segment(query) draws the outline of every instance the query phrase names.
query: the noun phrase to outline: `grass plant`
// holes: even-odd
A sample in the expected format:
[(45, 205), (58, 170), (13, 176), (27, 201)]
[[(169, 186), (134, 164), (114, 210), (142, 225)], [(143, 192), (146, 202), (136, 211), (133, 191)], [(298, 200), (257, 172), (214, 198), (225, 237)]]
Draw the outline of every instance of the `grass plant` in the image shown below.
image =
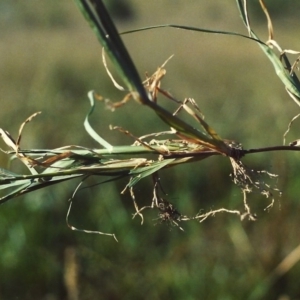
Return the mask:
[[(97, 100), (101, 101), (103, 97), (92, 91), (88, 93), (91, 109), (84, 122), (84, 126), (88, 134), (101, 145), (103, 149), (90, 149), (80, 146), (64, 146), (53, 150), (41, 149), (21, 150), (20, 145), (23, 127), (39, 113), (33, 114), (21, 125), (16, 142), (7, 131), (1, 129), (1, 136), (4, 141), (13, 151), (6, 151), (15, 158), (20, 159), (27, 167), (31, 174), (18, 174), (2, 168), (0, 186), (1, 190), (8, 191), (0, 200), (3, 203), (15, 197), (55, 184), (81, 176), (82, 180), (75, 192), (84, 180), (91, 176), (110, 176), (112, 181), (126, 176), (131, 178), (125, 189), (129, 189), (132, 197), (136, 212), (143, 219), (142, 211), (146, 208), (157, 208), (160, 212), (160, 218), (179, 226), (177, 222), (186, 220), (197, 219), (202, 221), (208, 217), (220, 212), (236, 213), (243, 218), (256, 219), (248, 204), (246, 194), (256, 189), (264, 196), (273, 199), (273, 191), (280, 190), (267, 184), (261, 179), (256, 179), (262, 175), (277, 177), (265, 171), (254, 171), (244, 166), (241, 160), (246, 155), (261, 152), (286, 150), (295, 151), (300, 151), (297, 141), (292, 143), (288, 146), (276, 146), (244, 150), (241, 145), (233, 141), (222, 139), (216, 132), (204, 119), (203, 115), (195, 101), (189, 97), (182, 101), (175, 98), (168, 92), (161, 88), (161, 81), (166, 74), (165, 63), (151, 76), (142, 82), (126, 48), (123, 43), (120, 36), (103, 3), (99, 0), (75, 0), (76, 3), (96, 34), (103, 48), (103, 62), (109, 76), (117, 88), (127, 93), (122, 101), (115, 103), (110, 103), (110, 108), (115, 109), (127, 103), (131, 98), (152, 110), (169, 126), (171, 130), (156, 133), (150, 132), (141, 137), (136, 137), (128, 131), (119, 127), (111, 128), (120, 131), (129, 136), (135, 141), (133, 145), (114, 146), (100, 136), (90, 125), (89, 118), (93, 111)], [(202, 214), (198, 214), (190, 218), (178, 212), (176, 208), (161, 196), (163, 190), (159, 183), (159, 171), (165, 168), (169, 168), (184, 163), (195, 163), (214, 155), (220, 155), (230, 159), (233, 170), (232, 174), (233, 182), (241, 188), (244, 194), (243, 204), (244, 210), (232, 210), (225, 208), (218, 209)], [(260, 1), (263, 10), (267, 17), (269, 36), (267, 44), (260, 40), (250, 26), (246, 3), (242, 1), (237, 1), (238, 8), (249, 35), (247, 36), (233, 32), (220, 31), (177, 25), (162, 25), (130, 31), (126, 33), (157, 28), (168, 27), (207, 33), (233, 35), (251, 40), (257, 43), (272, 63), (276, 72), (292, 99), (298, 104), (300, 97), (300, 84), (295, 72), (298, 60), (291, 64), (287, 56), (287, 51), (283, 51), (274, 39), (272, 22), (264, 2)], [(133, 188), (142, 179), (149, 176), (153, 178), (153, 200), (149, 206), (139, 207), (135, 198)], [(105, 57), (106, 52), (125, 84), (125, 89), (115, 81), (108, 69)], [(174, 112), (170, 112), (159, 104), (159, 94), (176, 103), (178, 107)], [(199, 124), (198, 129), (179, 117), (181, 111), (184, 111)], [(281, 52), (279, 58), (274, 51), (274, 46)], [(157, 139), (158, 137), (168, 135), (172, 138)], [(75, 193), (71, 199), (70, 210)], [(297, 54), (296, 50), (289, 53)], [(72, 229), (76, 228), (70, 225)]]
[[(276, 35), (281, 41), (275, 40), (269, 15), (269, 29), (262, 28), (252, 19), (245, 1), (236, 1), (245, 29), (245, 35), (229, 30), (198, 28), (197, 24), (209, 19), (209, 7), (221, 7), (226, 13), (219, 15), (208, 28), (237, 28), (239, 22), (231, 23), (234, 17), (231, 3), (191, 2), (205, 17), (200, 22), (196, 17), (196, 9), (190, 11), (188, 23), (194, 26), (172, 24), (176, 3), (156, 10), (156, 16), (171, 23), (132, 30), (137, 25), (121, 23), (122, 41), (101, 1), (78, 1), (104, 48), (102, 58), (107, 79), (98, 75), (97, 59), (101, 60), (101, 46), (90, 41), (85, 27), (73, 27), (81, 18), (59, 16), (59, 27), (55, 21), (56, 9), (47, 20), (56, 24), (55, 30), (34, 30), (33, 23), (43, 19), (38, 17), (16, 36), (7, 33), (0, 45), (14, 45), (2, 55), (8, 59), (0, 62), (4, 79), (0, 83), (3, 100), (9, 104), (0, 111), (2, 125), (1, 136), (4, 141), (1, 164), (10, 157), (10, 166), (1, 168), (0, 186), (1, 190), (1, 250), (0, 265), (6, 278), (0, 282), (0, 298), (45, 299), (61, 299), (79, 293), (81, 299), (113, 298), (236, 299), (274, 299), (299, 297), (297, 262), (299, 258), (298, 203), (299, 185), (295, 161), (298, 157), (297, 118), (292, 119), (282, 141), (282, 135), (295, 109), (293, 101), (282, 102), (290, 96), (298, 105), (297, 51), (283, 51), (279, 44), (290, 44), (298, 29), (288, 30), (288, 22), (275, 25)], [(175, 56), (143, 80), (136, 69), (153, 68), (158, 57), (163, 60), (175, 52)], [(70, 234), (63, 220), (67, 210), (66, 220), (69, 228), (83, 232), (107, 235), (121, 241), (116, 245), (114, 239), (79, 233)], [(173, 34), (179, 37), (174, 42), (174, 49), (164, 48)], [(34, 47), (28, 50), (23, 41), (32, 39)], [(147, 11), (148, 21), (155, 25), (154, 14)], [(18, 134), (13, 135), (24, 116), (31, 116), (21, 124)], [(109, 84), (114, 85), (123, 91), (109, 91)], [(81, 101), (89, 89), (98, 89), (88, 93), (87, 101)], [(10, 61), (9, 52), (17, 52), (17, 56)], [(23, 39), (20, 44), (11, 42), (18, 37)], [(269, 36), (266, 42), (262, 38), (264, 30)], [(134, 65), (126, 49), (138, 63)], [(42, 115), (31, 113), (40, 110), (47, 113)], [(137, 220), (129, 220), (132, 211)], [(115, 103), (105, 98), (114, 99), (123, 99)], [(59, 43), (55, 45), (55, 35), (59, 36)], [(64, 2), (65, 11), (69, 11), (68, 3)], [(33, 14), (31, 3), (27, 11)], [(186, 67), (190, 59), (193, 68)], [(119, 79), (113, 74), (118, 69)], [(18, 197), (23, 201), (10, 201)], [(60, 30), (65, 23), (68, 29)], [(142, 43), (143, 47), (129, 41)], [(15, 49), (22, 49), (23, 56)], [(192, 95), (198, 101), (184, 95)], [(176, 70), (173, 64), (180, 64)]]

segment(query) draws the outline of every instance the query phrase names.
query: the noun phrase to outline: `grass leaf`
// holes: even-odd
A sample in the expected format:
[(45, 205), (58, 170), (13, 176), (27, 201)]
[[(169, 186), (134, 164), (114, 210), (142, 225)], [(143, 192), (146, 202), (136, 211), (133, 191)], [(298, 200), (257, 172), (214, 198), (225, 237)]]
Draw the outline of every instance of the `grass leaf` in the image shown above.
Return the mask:
[(139, 167), (134, 169), (129, 173), (134, 175), (130, 180), (129, 184), (128, 185), (129, 188), (132, 187), (142, 179), (149, 176), (170, 164), (171, 163), (175, 161), (175, 159), (166, 159), (162, 161), (157, 161), (153, 163), (149, 166), (143, 167)]
[(90, 101), (91, 107), (91, 108), (85, 119), (84, 124), (84, 126), (89, 135), (101, 145), (110, 151), (112, 151), (113, 147), (112, 145), (111, 145), (98, 135), (96, 131), (92, 128), (89, 122), (89, 117), (93, 112), (95, 106), (94, 95), (94, 91), (90, 91), (88, 94), (88, 97)]
[[(290, 74), (271, 47), (264, 43), (262, 43), (258, 37), (251, 28), (249, 22), (245, 5), (245, 2), (241, 0), (236, 0), (240, 15), (244, 23), (247, 28), (250, 35), (257, 40), (260, 47), (271, 62), (274, 68), (277, 75), (285, 86), (287, 91), (293, 95), (291, 95), (293, 99), (300, 106), (300, 84), (298, 79), (295, 73)], [(284, 58), (285, 62), (289, 64), (289, 62), (285, 54)]]

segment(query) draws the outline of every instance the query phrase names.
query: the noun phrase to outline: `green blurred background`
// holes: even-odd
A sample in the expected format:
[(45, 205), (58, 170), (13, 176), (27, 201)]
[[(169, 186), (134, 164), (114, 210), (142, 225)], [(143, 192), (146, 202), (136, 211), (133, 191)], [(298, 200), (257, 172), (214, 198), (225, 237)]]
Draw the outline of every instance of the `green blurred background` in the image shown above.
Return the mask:
[[(264, 211), (269, 202), (256, 192), (249, 196), (249, 203), (258, 217), (257, 222), (241, 221), (234, 215), (220, 214), (201, 223), (193, 222), (183, 223), (184, 232), (157, 221), (157, 212), (149, 211), (145, 213), (145, 222), (141, 227), (139, 218), (131, 219), (135, 209), (128, 194), (120, 195), (126, 180), (86, 189), (77, 194), (70, 220), (73, 225), (80, 228), (116, 233), (119, 243), (110, 237), (87, 234), (71, 231), (65, 223), (68, 201), (78, 181), (66, 182), (10, 201), (0, 207), (0, 299), (42, 299), (47, 300), (68, 299), (300, 299), (299, 279), (300, 275), (299, 254), (300, 231), (299, 220), (299, 178), (297, 172), (298, 153), (277, 153), (254, 154), (244, 160), (250, 167), (280, 174), (277, 184), (283, 191), (283, 196), (275, 201), (273, 209)], [(0, 1), (0, 127), (8, 131), (15, 137), (22, 122), (33, 112), (42, 111), (24, 130), (21, 148), (53, 148), (74, 144), (92, 148), (99, 146), (84, 132), (83, 121), (90, 105), (85, 94), (92, 89), (113, 100), (120, 100), (124, 95), (114, 89), (101, 63), (101, 48), (94, 35), (72, 1), (62, 0), (40, 1)], [(163, 81), (163, 87), (178, 98), (194, 97), (208, 121), (222, 137), (242, 142), (244, 149), (282, 144), (282, 137), (291, 118), (300, 111), (288, 96), (269, 62), (255, 43), (240, 38), (188, 32), (171, 29), (161, 29), (127, 35), (123, 39), (141, 75), (154, 72), (171, 54), (175, 55), (167, 65), (167, 75)], [(113, 0), (106, 1), (120, 31), (157, 24), (171, 23), (246, 33), (241, 21), (234, 1), (207, 1), (165, 0), (161, 1)], [(242, 193), (231, 183), (229, 162), (221, 157), (213, 157), (205, 161), (182, 166), (161, 172), (161, 179), (169, 200), (184, 214), (190, 215), (223, 207), (242, 210)], [(108, 128), (109, 124), (121, 126), (136, 135), (168, 129), (151, 111), (133, 102), (112, 113), (99, 103), (91, 120), (94, 127), (106, 140), (115, 145), (133, 143), (130, 138)], [(300, 2), (267, 0), (275, 28), (275, 38), (283, 48), (299, 49), (299, 17)], [(267, 39), (266, 22), (256, 2), (250, 5), (253, 26), (262, 39)], [(136, 188), (136, 198), (140, 205), (150, 203), (152, 198), (151, 178), (142, 181)], [(299, 121), (296, 121), (288, 137), (288, 142), (299, 137), (298, 132)], [(293, 250), (294, 262), (277, 267)], [(1, 167), (8, 168), (8, 157), (0, 152)], [(93, 178), (86, 185), (99, 183), (104, 178)], [(23, 170), (17, 162), (12, 164), (13, 171)]]

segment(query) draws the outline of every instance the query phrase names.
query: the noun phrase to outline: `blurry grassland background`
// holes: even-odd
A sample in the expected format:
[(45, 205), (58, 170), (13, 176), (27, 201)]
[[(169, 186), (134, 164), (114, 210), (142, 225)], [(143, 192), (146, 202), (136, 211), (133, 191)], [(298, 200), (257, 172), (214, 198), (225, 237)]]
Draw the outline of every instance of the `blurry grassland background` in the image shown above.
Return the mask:
[[(119, 195), (128, 180), (82, 190), (76, 197), (70, 219), (73, 225), (81, 228), (116, 233), (119, 243), (108, 237), (70, 231), (64, 222), (69, 199), (77, 183), (76, 179), (10, 201), (0, 207), (0, 273), (0, 299), (7, 299), (192, 299), (246, 299), (259, 290), (262, 299), (300, 299), (299, 279), (300, 271), (299, 263), (268, 286), (266, 279), (283, 259), (299, 245), (300, 241), (298, 155), (298, 153), (278, 153), (254, 154), (244, 160), (249, 166), (280, 174), (277, 185), (285, 193), (268, 213), (263, 210), (270, 203), (258, 194), (249, 194), (249, 202), (258, 216), (257, 222), (241, 221), (234, 215), (221, 214), (200, 224), (196, 222), (182, 223), (185, 232), (157, 222), (157, 212), (145, 212), (146, 221), (141, 227), (139, 218), (131, 219), (134, 208), (128, 194)], [(101, 46), (72, 1), (0, 1), (0, 126), (16, 137), (20, 125), (32, 112), (43, 112), (25, 127), (21, 144), (22, 148), (53, 148), (74, 144), (92, 148), (99, 147), (84, 130), (83, 121), (89, 109), (87, 93), (91, 88), (110, 100), (121, 100), (124, 95), (116, 90), (105, 72), (101, 59)], [(175, 54), (166, 67), (167, 73), (162, 87), (180, 99), (191, 97), (195, 99), (210, 125), (223, 137), (241, 142), (245, 148), (280, 145), (289, 120), (300, 111), (287, 94), (269, 62), (255, 43), (241, 38), (183, 31), (172, 29), (157, 29), (123, 36), (124, 41), (142, 77), (145, 73), (152, 74), (170, 55)], [(120, 1), (106, 1), (120, 32), (145, 26), (170, 23), (246, 33), (234, 1), (192, 1), (176, 0), (153, 1), (126, 0)], [(202, 162), (177, 167), (161, 172), (161, 180), (170, 200), (181, 213), (190, 215), (221, 207), (242, 208), (242, 193), (231, 183), (229, 162), (221, 157), (213, 157)], [(99, 102), (91, 119), (95, 130), (111, 144), (118, 145), (134, 143), (129, 137), (108, 128), (109, 124), (121, 126), (136, 136), (169, 129), (151, 112), (133, 101), (112, 113)], [(265, 2), (269, 8), (275, 30), (275, 38), (283, 48), (299, 50), (299, 21), (297, 17), (300, 7), (295, 1), (269, 1)], [(253, 28), (262, 39), (267, 39), (267, 29), (264, 17), (256, 3), (249, 3)], [(152, 200), (151, 178), (143, 180), (136, 188), (136, 197), (141, 206)], [(299, 121), (296, 121), (288, 137), (288, 142), (298, 138)], [(1, 167), (7, 168), (7, 156), (0, 153)], [(92, 178), (87, 184), (99, 183), (104, 178)], [(12, 170), (20, 170), (19, 162), (12, 162)], [(260, 299), (255, 293), (252, 299)]]

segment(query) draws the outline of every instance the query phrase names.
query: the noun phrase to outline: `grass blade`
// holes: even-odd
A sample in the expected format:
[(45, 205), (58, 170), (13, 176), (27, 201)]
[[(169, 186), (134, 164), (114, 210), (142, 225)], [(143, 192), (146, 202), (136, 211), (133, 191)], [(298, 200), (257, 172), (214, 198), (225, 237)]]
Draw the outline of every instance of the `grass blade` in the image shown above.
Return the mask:
[(104, 5), (101, 0), (75, 0), (75, 2), (96, 34), (101, 44), (105, 50), (125, 84), (136, 100), (145, 104), (146, 102), (150, 101), (141, 81), (139, 74), (134, 66), (133, 62), (118, 33)]
[(94, 96), (94, 91), (90, 91), (88, 94), (88, 97), (90, 101), (91, 107), (91, 108), (85, 119), (84, 124), (84, 126), (89, 135), (101, 145), (105, 148), (109, 150), (110, 152), (113, 150), (113, 146), (111, 145), (98, 135), (94, 129), (91, 126), (89, 122), (89, 116), (93, 113), (95, 105)]
[(126, 31), (119, 33), (122, 35), (132, 33), (136, 33), (142, 31), (157, 29), (162, 28), (172, 28), (185, 30), (190, 31), (194, 31), (198, 32), (215, 34), (224, 35), (236, 36), (256, 41), (256, 42), (265, 44), (260, 40), (246, 35), (245, 35), (235, 32), (217, 30), (213, 30), (205, 28), (202, 28), (190, 26), (181, 25), (173, 24), (161, 24), (159, 25), (149, 26), (131, 30)]
[(142, 179), (149, 176), (170, 164), (170, 163), (174, 162), (175, 159), (165, 159), (165, 160), (152, 163), (150, 166), (142, 167), (134, 169), (129, 173), (135, 175), (131, 178), (129, 183), (128, 186), (130, 188), (132, 187)]
[[(290, 74), (272, 49), (272, 48), (264, 43), (260, 42), (258, 44), (273, 65), (274, 68), (277, 75), (285, 86), (288, 92), (295, 96), (291, 98), (300, 106), (300, 86), (299, 81), (297, 77), (294, 73)], [(246, 11), (246, 8), (244, 4), (244, 1), (240, 0), (236, 0), (240, 15), (251, 36), (257, 40), (259, 40), (258, 36), (254, 32), (250, 27)], [(285, 63), (290, 65), (286, 55), (284, 57)]]

